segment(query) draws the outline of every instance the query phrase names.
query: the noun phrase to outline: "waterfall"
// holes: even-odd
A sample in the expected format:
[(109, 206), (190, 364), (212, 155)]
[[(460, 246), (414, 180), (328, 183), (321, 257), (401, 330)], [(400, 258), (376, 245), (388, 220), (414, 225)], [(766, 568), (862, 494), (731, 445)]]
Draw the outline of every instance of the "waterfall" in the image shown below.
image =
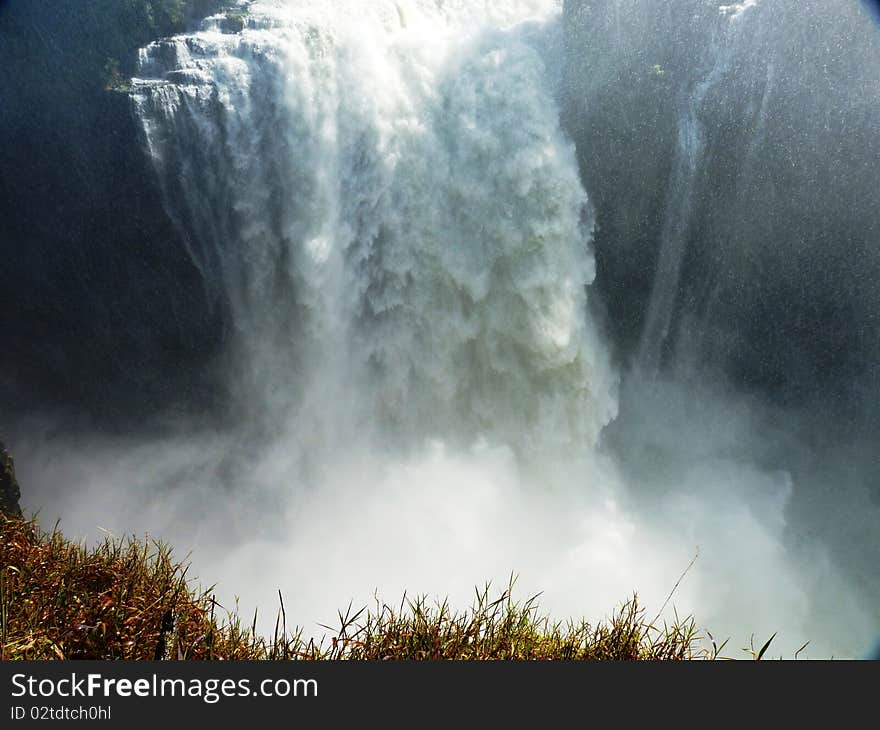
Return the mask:
[[(100, 306), (81, 309), (97, 330), (112, 310), (129, 338), (112, 346), (77, 336), (48, 348), (62, 356), (81, 350), (84, 362), (135, 363), (163, 386), (166, 361), (189, 377), (157, 389), (155, 416), (145, 424), (114, 402), (131, 423), (124, 433), (37, 424), (13, 443), (28, 502), (84, 536), (100, 524), (118, 534), (149, 532), (191, 553), (201, 579), (218, 581), (224, 606), (244, 596), (242, 615), (269, 615), (281, 587), (289, 615), (311, 628), (348, 603), (429, 592), (465, 605), (475, 584), (520, 573), (522, 584), (542, 591), (551, 615), (599, 617), (636, 590), (644, 606), (687, 615), (733, 647), (780, 632), (772, 648), (789, 656), (808, 640), (814, 656), (860, 655), (879, 625), (877, 446), (880, 345), (880, 200), (876, 180), (880, 146), (880, 41), (864, 5), (850, 0), (564, 0), (244, 0), (185, 33), (143, 47), (128, 94), (138, 135), (151, 181), (132, 171), (132, 190), (152, 190), (164, 209), (150, 256), (110, 225), (101, 246), (76, 251), (91, 273), (81, 286)], [(125, 314), (153, 300), (156, 311), (132, 324)], [(175, 327), (194, 345), (182, 358)], [(126, 306), (120, 294), (134, 281), (138, 290)]]
[(578, 177), (574, 147), (560, 129), (551, 68), (546, 64), (560, 7), (554, 2), (527, 0), (493, 3), (410, 1), (361, 4), (302, 0), (251, 3), (242, 27), (230, 30), (226, 17), (210, 18), (199, 32), (154, 43), (143, 50), (132, 96), (172, 215), (184, 231), (193, 259), (231, 304), (235, 319), (236, 379), (244, 398), (278, 419), (291, 412), (313, 434), (322, 431), (335, 441), (378, 429), (384, 435), (469, 441), (480, 438), (522, 449), (541, 449), (550, 444), (589, 448), (616, 411), (615, 377), (586, 300), (596, 272), (591, 247), (592, 211)]

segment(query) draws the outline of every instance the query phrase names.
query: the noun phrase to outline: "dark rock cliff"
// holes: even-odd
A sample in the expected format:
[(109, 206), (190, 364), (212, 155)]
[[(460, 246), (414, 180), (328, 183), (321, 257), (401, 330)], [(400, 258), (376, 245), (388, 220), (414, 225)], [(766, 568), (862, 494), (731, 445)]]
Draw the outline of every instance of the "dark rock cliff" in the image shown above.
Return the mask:
[(14, 465), (12, 457), (6, 450), (2, 442), (0, 442), (0, 513), (8, 515), (17, 516), (21, 515), (20, 505), (19, 507), (20, 492), (15, 473)]
[[(41, 409), (67, 408), (124, 424), (171, 403), (181, 405), (214, 397), (206, 371), (224, 336), (223, 304), (208, 299), (198, 270), (164, 211), (161, 194), (123, 83), (134, 70), (138, 45), (150, 40), (151, 30), (126, 13), (146, 4), (72, 0), (0, 3), (0, 205), (0, 327), (4, 348), (0, 360), (0, 412), (5, 420)], [(202, 11), (220, 1), (199, 0)]]
[(880, 198), (874, 178), (880, 151), (880, 108), (877, 104), (880, 34), (858, 3), (829, 4), (816, 0), (734, 5), (694, 0), (660, 3), (649, 0), (566, 0), (563, 122), (577, 145), (583, 180), (597, 210), (597, 284), (606, 299), (613, 332), (624, 360), (642, 360), (654, 305), (659, 302), (660, 362), (665, 368), (712, 367), (725, 372), (736, 385), (755, 389), (780, 403), (805, 404), (877, 422), (878, 351)]

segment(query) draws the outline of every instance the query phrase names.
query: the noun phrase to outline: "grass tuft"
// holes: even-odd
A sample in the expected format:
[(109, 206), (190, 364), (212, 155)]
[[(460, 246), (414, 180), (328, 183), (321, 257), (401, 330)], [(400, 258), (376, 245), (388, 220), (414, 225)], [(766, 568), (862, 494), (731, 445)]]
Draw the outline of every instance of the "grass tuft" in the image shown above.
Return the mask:
[(93, 549), (68, 541), (57, 528), (44, 533), (33, 520), (0, 517), (0, 655), (3, 659), (330, 660), (676, 660), (703, 658), (707, 653), (695, 649), (699, 640), (693, 619), (676, 620), (670, 625), (648, 620), (635, 595), (607, 619), (595, 624), (584, 621), (555, 622), (540, 612), (536, 595), (522, 602), (513, 599), (514, 579), (493, 599), (490, 584), (476, 590), (474, 604), (465, 611), (452, 610), (447, 601), (429, 601), (426, 597), (406, 598), (394, 607), (375, 598), (375, 608), (341, 611), (328, 639), (305, 638), (301, 628), (289, 628), (282, 594), (272, 637), (258, 636), (255, 619), (247, 626), (234, 611), (225, 611), (215, 600), (213, 589), (196, 588), (187, 576), (187, 566), (175, 560), (169, 547), (152, 540), (107, 538)]

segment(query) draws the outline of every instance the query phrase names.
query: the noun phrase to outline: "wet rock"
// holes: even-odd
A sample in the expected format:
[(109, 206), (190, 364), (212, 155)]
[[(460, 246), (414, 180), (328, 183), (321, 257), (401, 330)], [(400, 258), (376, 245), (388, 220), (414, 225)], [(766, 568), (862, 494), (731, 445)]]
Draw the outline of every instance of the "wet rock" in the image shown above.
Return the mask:
[(20, 516), (21, 512), (18, 501), (20, 498), (20, 491), (15, 474), (14, 465), (12, 457), (6, 449), (2, 442), (0, 442), (0, 513), (13, 516)]

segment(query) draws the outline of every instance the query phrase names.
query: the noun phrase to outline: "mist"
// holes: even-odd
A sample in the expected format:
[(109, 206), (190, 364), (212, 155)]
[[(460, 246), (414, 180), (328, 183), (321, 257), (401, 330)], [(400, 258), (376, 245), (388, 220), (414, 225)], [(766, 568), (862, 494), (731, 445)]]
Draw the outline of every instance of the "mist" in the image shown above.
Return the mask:
[(204, 301), (225, 319), (222, 341), (198, 376), (215, 385), (219, 410), (187, 403), (187, 389), (160, 391), (149, 417), (125, 416), (125, 397), (110, 395), (122, 416), (104, 423), (81, 405), (10, 411), (4, 422), (22, 486), (22, 506), (76, 539), (143, 533), (171, 543), (220, 601), (271, 632), (280, 589), (290, 621), (318, 636), (342, 608), (425, 593), (464, 607), (487, 580), (500, 588), (516, 573), (520, 598), (541, 591), (541, 607), (555, 617), (603, 618), (635, 592), (649, 613), (691, 615), (732, 653), (776, 634), (770, 654), (849, 657), (865, 656), (880, 627), (880, 496), (877, 444), (880, 201), (874, 179), (880, 155), (880, 29), (859, 3), (742, 3), (618, 1), (377, 2), (357, 15), (346, 2), (262, 0), (250, 5), (240, 26), (219, 14), (191, 33), (142, 48), (128, 97), (162, 205)]

